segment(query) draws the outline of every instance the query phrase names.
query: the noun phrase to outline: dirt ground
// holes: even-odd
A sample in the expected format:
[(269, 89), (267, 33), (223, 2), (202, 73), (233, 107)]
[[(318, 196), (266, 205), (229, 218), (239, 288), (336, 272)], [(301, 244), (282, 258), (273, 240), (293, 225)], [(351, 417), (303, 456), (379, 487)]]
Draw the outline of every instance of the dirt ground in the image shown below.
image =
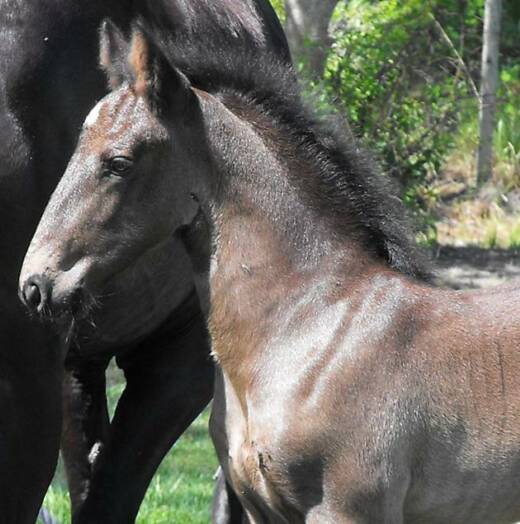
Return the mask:
[(514, 278), (520, 277), (520, 250), (494, 249), (486, 249), (474, 247), (439, 246), (434, 253), (434, 260), (438, 283), (455, 289), (487, 287), (500, 284)]

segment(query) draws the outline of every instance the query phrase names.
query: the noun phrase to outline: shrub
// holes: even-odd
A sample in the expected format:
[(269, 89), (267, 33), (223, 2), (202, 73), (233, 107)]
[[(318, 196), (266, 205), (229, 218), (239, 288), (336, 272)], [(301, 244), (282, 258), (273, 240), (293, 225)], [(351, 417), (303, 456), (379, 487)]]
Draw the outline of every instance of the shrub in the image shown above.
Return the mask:
[(475, 11), (482, 6), (480, 1), (469, 2), (466, 10), (453, 21), (448, 2), (415, 0), (382, 0), (378, 2), (352, 0), (347, 3), (340, 3), (334, 17), (335, 39), (329, 58), (325, 75), (325, 85), (328, 96), (338, 100), (347, 115), (355, 133), (379, 154), (386, 171), (401, 183), (405, 201), (413, 207), (425, 207), (418, 188), (435, 177), (446, 155), (453, 143), (454, 133), (459, 123), (460, 107), (467, 99), (472, 97), (470, 69), (453, 44), (452, 25), (466, 23), (466, 38), (474, 41), (481, 29), (475, 20)]

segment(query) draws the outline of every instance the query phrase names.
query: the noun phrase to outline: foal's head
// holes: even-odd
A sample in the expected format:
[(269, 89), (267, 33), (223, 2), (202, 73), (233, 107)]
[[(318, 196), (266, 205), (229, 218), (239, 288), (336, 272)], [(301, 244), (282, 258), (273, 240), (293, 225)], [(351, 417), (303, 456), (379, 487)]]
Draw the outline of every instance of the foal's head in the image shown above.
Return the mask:
[(120, 32), (107, 22), (102, 29), (100, 62), (108, 77), (112, 92), (100, 101), (87, 117), (75, 152), (47, 207), (27, 253), (20, 277), (20, 292), (25, 303), (35, 311), (60, 313), (69, 310), (82, 295), (94, 295), (109, 278), (132, 264), (149, 249), (168, 239), (178, 228), (191, 223), (198, 210), (198, 173), (209, 168), (198, 98), (185, 76), (173, 67), (139, 29), (134, 29), (130, 43), (126, 42)]
[(428, 277), (419, 252), (415, 249), (400, 205), (353, 141), (346, 143), (324, 130), (305, 112), (291, 72), (286, 66), (265, 71), (253, 61), (216, 60), (211, 51), (193, 81), (217, 96), (193, 88), (185, 77), (139, 29), (134, 29), (130, 44), (110, 25), (103, 27), (101, 42), (101, 64), (107, 73), (112, 90), (88, 115), (75, 153), (46, 210), (27, 253), (20, 280), (20, 292), (27, 305), (41, 313), (48, 307), (55, 312), (70, 309), (77, 298), (98, 294), (105, 281), (131, 265), (149, 249), (161, 243), (181, 227), (191, 224), (201, 208), (206, 218), (226, 199), (247, 214), (250, 204), (277, 221), (279, 233), (295, 253), (323, 252), (322, 232), (332, 240), (365, 249), (370, 256), (410, 276)]

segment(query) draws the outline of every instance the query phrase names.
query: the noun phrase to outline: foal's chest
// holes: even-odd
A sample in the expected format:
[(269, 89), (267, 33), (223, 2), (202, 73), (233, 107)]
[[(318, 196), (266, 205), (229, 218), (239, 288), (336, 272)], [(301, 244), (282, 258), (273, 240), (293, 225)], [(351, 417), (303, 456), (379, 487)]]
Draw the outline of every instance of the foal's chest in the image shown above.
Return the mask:
[[(301, 494), (293, 475), (297, 468), (305, 468), (305, 461), (288, 433), (287, 415), (281, 412), (275, 400), (270, 404), (271, 410), (260, 402), (260, 407), (246, 398), (239, 398), (229, 379), (224, 377), (221, 387), (217, 386), (214, 401), (214, 413), (219, 410), (218, 406), (225, 406), (225, 410), (221, 410), (222, 420), (212, 420), (212, 425), (221, 425), (219, 433), (226, 436), (215, 443), (220, 459), (228, 479), (249, 513), (251, 521), (256, 524), (268, 521), (275, 523), (291, 523), (301, 521), (304, 510), (300, 505)], [(306, 472), (307, 479), (312, 472)], [(212, 433), (216, 433), (214, 427)]]

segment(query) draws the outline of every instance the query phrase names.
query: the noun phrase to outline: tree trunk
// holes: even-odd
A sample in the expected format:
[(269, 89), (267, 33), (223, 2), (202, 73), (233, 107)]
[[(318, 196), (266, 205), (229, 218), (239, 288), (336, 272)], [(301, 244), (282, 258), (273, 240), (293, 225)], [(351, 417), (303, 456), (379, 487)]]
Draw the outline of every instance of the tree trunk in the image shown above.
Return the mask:
[(491, 179), (493, 163), (493, 138), (498, 80), (499, 44), (502, 0), (486, 0), (485, 6), (482, 59), (481, 80), (480, 121), (480, 136), (477, 167), (477, 184), (481, 185)]
[(326, 56), (331, 43), (328, 30), (331, 17), (338, 0), (285, 0), (285, 5), (287, 17), (286, 26), (286, 33), (293, 56), (295, 60), (303, 59), (312, 76), (319, 78), (323, 72)]

